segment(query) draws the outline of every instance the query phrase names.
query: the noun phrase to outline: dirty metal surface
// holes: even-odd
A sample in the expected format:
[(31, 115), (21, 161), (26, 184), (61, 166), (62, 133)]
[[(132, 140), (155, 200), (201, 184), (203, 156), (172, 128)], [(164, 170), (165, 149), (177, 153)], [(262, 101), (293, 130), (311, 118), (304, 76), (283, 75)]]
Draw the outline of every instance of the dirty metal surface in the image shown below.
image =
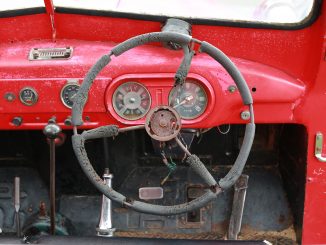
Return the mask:
[[(138, 236), (146, 235), (155, 237), (157, 233), (167, 238), (180, 237), (192, 237), (200, 239), (221, 239), (227, 233), (232, 204), (233, 191), (229, 190), (222, 193), (216, 201), (211, 203), (194, 214), (184, 214), (166, 217), (138, 213), (122, 207), (114, 203), (112, 215), (114, 227), (121, 236), (133, 235)], [(272, 237), (276, 239), (295, 240), (295, 234), (292, 225), (292, 217), (278, 171), (270, 168), (246, 168), (245, 173), (250, 175), (241, 231), (239, 238), (247, 240), (251, 238)], [(65, 195), (60, 198), (60, 212), (72, 221), (76, 231), (76, 235), (94, 235), (99, 221), (100, 205), (100, 196), (85, 196)], [(201, 190), (201, 181), (197, 175), (185, 167), (178, 166), (177, 170), (169, 179), (163, 187), (164, 191), (164, 199), (147, 201), (151, 203), (165, 205), (171, 205), (196, 197)], [(164, 167), (139, 167), (132, 172), (119, 189), (122, 193), (137, 199), (138, 195), (138, 188), (152, 186), (159, 186), (161, 179), (165, 177), (168, 170)], [(219, 168), (213, 173), (215, 178), (222, 176), (227, 169)]]
[(19, 167), (5, 167), (0, 169), (0, 229), (5, 233), (12, 233), (16, 231), (16, 223), (14, 217), (14, 212), (15, 212), (13, 199), (14, 187), (14, 180), (15, 176), (20, 176), (20, 209), (19, 214), (21, 227), (23, 228), (25, 224), (34, 214), (38, 212), (40, 202), (44, 202), (49, 208), (48, 192), (47, 188), (40, 178), (39, 174), (35, 170), (31, 168)]
[[(172, 233), (167, 234), (165, 233), (138, 232), (126, 231), (118, 231), (114, 234), (118, 237), (125, 237), (148, 238), (174, 239), (202, 240), (225, 240), (226, 238), (224, 234), (221, 234), (212, 232), (188, 234)], [(238, 240), (251, 240), (258, 241), (265, 240), (275, 245), (293, 245), (298, 244), (292, 235), (295, 234), (293, 228), (285, 231), (279, 232), (254, 232), (239, 236)]]

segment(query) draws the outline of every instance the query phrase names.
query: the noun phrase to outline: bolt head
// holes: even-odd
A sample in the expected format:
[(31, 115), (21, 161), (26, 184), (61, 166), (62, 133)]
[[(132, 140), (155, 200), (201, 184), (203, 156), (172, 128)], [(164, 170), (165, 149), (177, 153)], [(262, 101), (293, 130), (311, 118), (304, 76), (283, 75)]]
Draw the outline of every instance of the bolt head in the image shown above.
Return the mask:
[(234, 85), (230, 85), (228, 88), (228, 90), (230, 93), (234, 93), (237, 89), (238, 88)]
[(243, 111), (242, 111), (240, 115), (241, 119), (244, 120), (249, 120), (250, 118), (250, 112), (247, 110)]

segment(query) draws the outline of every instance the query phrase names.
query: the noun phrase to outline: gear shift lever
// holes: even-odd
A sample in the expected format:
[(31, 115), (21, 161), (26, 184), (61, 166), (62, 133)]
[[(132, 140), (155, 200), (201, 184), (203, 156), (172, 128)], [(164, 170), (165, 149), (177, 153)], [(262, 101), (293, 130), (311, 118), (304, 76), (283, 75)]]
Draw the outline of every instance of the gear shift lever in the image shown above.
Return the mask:
[(51, 235), (55, 235), (55, 140), (60, 132), (61, 132), (61, 128), (56, 124), (56, 120), (55, 117), (54, 117), (49, 120), (47, 125), (44, 128), (43, 132), (49, 140), (50, 156), (50, 218), (51, 224), (50, 231)]

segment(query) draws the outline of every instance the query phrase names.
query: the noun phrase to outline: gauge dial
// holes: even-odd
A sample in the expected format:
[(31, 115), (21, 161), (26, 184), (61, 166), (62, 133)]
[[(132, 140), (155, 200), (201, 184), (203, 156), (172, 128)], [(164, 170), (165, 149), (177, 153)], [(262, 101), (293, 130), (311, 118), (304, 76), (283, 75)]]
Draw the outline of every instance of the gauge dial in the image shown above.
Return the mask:
[(207, 106), (207, 95), (203, 87), (196, 83), (191, 81), (187, 81), (182, 87), (178, 86), (172, 89), (169, 95), (169, 105), (172, 107), (180, 114), (181, 118), (190, 120), (199, 117), (205, 110)]
[(68, 83), (62, 88), (61, 93), (61, 100), (64, 105), (69, 108), (72, 108), (75, 96), (76, 96), (78, 91), (80, 87), (80, 85), (76, 83)]
[(34, 89), (30, 87), (26, 87), (22, 89), (19, 94), (20, 101), (25, 105), (30, 106), (34, 105), (38, 100), (38, 95), (35, 89)]
[(127, 82), (120, 85), (115, 91), (113, 95), (112, 101), (113, 107), (116, 113), (121, 117), (128, 120), (137, 120), (141, 118), (146, 115), (150, 108), (151, 104), (151, 99), (150, 95), (148, 91), (144, 86), (139, 83), (135, 82)]

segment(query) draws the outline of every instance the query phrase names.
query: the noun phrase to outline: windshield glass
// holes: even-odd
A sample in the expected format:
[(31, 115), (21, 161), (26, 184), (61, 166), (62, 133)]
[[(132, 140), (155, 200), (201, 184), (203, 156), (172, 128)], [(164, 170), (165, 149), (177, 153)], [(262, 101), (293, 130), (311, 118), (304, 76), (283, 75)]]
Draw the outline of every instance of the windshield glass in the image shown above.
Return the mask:
[(181, 18), (191, 19), (218, 20), (223, 20), (235, 22), (239, 21), (252, 22), (259, 22), (277, 24), (287, 24), (300, 23), (308, 17), (312, 10), (314, 2), (313, 0), (224, 0), (136, 0), (67, 0), (53, 0), (55, 6), (60, 7), (77, 9), (106, 11), (155, 16), (161, 16)]
[(5, 11), (16, 10), (27, 9), (31, 8), (44, 7), (44, 1), (42, 0), (11, 0), (7, 1), (4, 0), (0, 1), (0, 11)]

